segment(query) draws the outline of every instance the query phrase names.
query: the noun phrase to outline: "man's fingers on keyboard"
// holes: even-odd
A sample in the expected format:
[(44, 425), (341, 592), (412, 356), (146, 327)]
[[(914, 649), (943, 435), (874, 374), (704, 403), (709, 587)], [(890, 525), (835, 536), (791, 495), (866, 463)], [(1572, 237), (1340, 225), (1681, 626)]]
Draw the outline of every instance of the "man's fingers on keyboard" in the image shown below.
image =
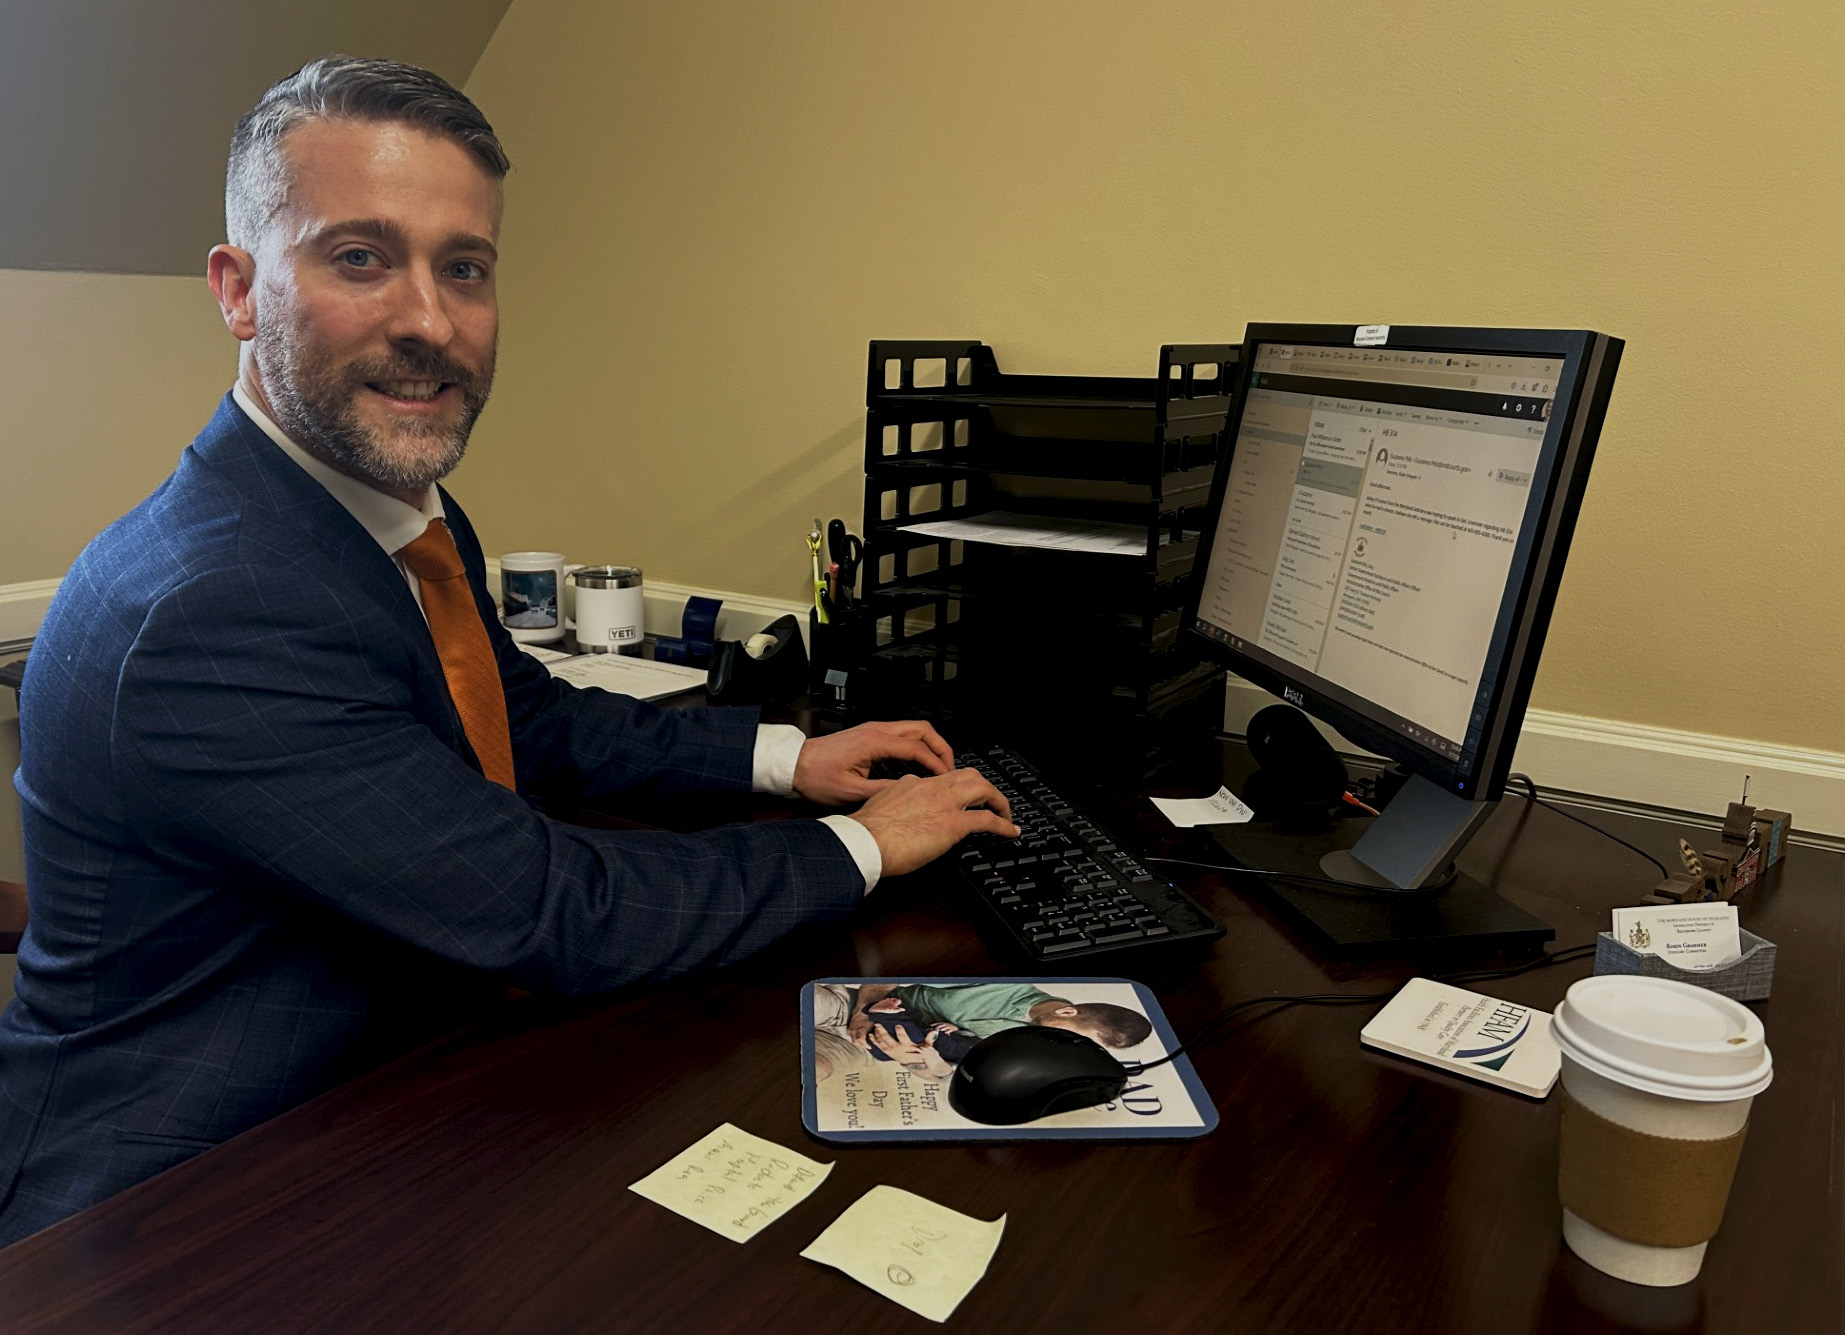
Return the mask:
[(948, 772), (954, 766), (954, 753), (952, 747), (929, 724), (919, 721), (906, 721), (898, 726), (904, 730), (903, 735), (914, 737), (923, 745), (941, 762), (938, 772)]
[(979, 771), (971, 768), (962, 768), (953, 771), (950, 777), (956, 795), (968, 805), (979, 804), (1010, 811), (1005, 805), (1006, 799)]
[(952, 766), (920, 738), (904, 739), (901, 751), (893, 750), (892, 756), (913, 763), (932, 775), (939, 775), (951, 772)]
[[(932, 759), (928, 760), (904, 753), (906, 758), (915, 760), (934, 773), (945, 773), (953, 768), (954, 753), (948, 743), (928, 723), (918, 720), (868, 722), (859, 726), (891, 738), (911, 739), (928, 752)], [(899, 753), (893, 750), (893, 757)]]
[(964, 825), (959, 837), (964, 838), (971, 834), (987, 833), (1009, 838), (1016, 837), (1018, 831), (1008, 818), (984, 807), (969, 807), (962, 814)]
[(1011, 836), (1017, 832), (1012, 827), (1010, 806), (1006, 797), (977, 771), (970, 769), (956, 770), (953, 777), (957, 784), (956, 794), (967, 808), (982, 808), (997, 815), (1005, 827), (997, 831)]

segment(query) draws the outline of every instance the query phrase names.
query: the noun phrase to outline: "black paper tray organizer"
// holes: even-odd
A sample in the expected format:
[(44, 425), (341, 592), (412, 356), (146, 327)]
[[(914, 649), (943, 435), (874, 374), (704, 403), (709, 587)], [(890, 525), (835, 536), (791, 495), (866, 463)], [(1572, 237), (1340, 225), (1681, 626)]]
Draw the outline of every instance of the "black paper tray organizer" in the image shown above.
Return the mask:
[[(880, 712), (918, 712), (1026, 749), (1055, 766), (1060, 745), (1078, 737), (1091, 764), (1100, 745), (1115, 762), (1150, 760), (1172, 736), (1221, 728), (1224, 676), (1183, 643), (1178, 626), (1215, 467), (1225, 448), (1238, 349), (1234, 343), (1162, 346), (1157, 375), (1147, 378), (1002, 374), (991, 347), (976, 341), (873, 341), (870, 346), (866, 424), (863, 613), (850, 632), (866, 699)], [(939, 537), (910, 531), (913, 524), (997, 515), (1044, 521), (1113, 524), (1134, 554), (1059, 550)]]

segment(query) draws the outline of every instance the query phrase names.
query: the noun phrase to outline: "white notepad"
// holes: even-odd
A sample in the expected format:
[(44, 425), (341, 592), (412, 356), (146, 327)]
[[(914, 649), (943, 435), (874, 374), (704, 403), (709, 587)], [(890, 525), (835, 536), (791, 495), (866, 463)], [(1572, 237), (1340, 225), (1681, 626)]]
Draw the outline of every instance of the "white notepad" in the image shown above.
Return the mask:
[(596, 687), (642, 700), (651, 700), (706, 686), (708, 670), (609, 653), (587, 654), (546, 663), (552, 675), (580, 687)]

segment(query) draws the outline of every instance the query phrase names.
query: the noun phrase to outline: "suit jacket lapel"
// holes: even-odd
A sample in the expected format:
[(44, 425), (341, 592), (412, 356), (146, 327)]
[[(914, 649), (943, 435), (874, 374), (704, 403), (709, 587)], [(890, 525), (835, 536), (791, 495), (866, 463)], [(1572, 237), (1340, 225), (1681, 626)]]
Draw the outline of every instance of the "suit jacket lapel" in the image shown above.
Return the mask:
[(316, 571), (379, 605), (389, 623), (399, 628), (418, 665), (418, 691), (442, 703), (427, 714), (449, 745), (474, 764), (474, 758), (448, 696), (441, 664), (418, 607), (395, 561), (330, 493), (283, 452), (226, 394), (210, 422), (189, 448), (200, 464), (226, 478), (249, 502), (277, 544), (298, 546), (305, 571)]

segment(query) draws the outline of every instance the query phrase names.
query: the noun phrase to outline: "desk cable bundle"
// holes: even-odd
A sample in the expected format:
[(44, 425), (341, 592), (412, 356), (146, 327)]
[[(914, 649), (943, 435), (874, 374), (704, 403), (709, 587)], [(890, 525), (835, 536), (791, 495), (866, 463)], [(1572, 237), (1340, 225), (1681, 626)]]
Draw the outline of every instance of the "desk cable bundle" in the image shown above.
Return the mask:
[[(1206, 1022), (1192, 1037), (1176, 1049), (1153, 1061), (1135, 1065), (1135, 1073), (1161, 1065), (1195, 1049), (1238, 1013), (1256, 1006), (1273, 1005), (1271, 1015), (1298, 1005), (1351, 1005), (1387, 1001), (1398, 994), (1399, 987), (1385, 991), (1364, 993), (1329, 993), (1291, 996), (1266, 996), (1249, 998), (1231, 1005)], [(1524, 964), (1503, 969), (1471, 971), (1439, 976), (1436, 981), (1453, 985), (1508, 978), (1557, 964), (1577, 962), (1593, 956), (1595, 944), (1591, 942), (1565, 948)]]
[[(1198, 1046), (1238, 1013), (1254, 1007), (1271, 1005), (1271, 1015), (1298, 1005), (1347, 1005), (1386, 1001), (1398, 994), (1399, 988), (1378, 992), (1253, 997), (1230, 1005), (1206, 1023), (1184, 1045), (1156, 1061), (1144, 1064), (1140, 1069), (1158, 1065)], [(1420, 894), (1441, 888), (1437, 886), (1408, 891), (1308, 875), (1150, 855), (1145, 861), (1189, 866), (1227, 873), (1296, 880), (1364, 893)], [(1437, 977), (1436, 981), (1455, 986), (1512, 977), (1558, 964), (1575, 962), (1594, 957), (1598, 944), (1589, 942), (1557, 950), (1521, 965), (1506, 968), (1464, 971)], [(1622, 845), (1659, 866), (1659, 861), (1633, 844), (1542, 799), (1534, 782), (1528, 776), (1517, 774), (1510, 777), (1524, 784), (1527, 802), (1546, 807)]]

